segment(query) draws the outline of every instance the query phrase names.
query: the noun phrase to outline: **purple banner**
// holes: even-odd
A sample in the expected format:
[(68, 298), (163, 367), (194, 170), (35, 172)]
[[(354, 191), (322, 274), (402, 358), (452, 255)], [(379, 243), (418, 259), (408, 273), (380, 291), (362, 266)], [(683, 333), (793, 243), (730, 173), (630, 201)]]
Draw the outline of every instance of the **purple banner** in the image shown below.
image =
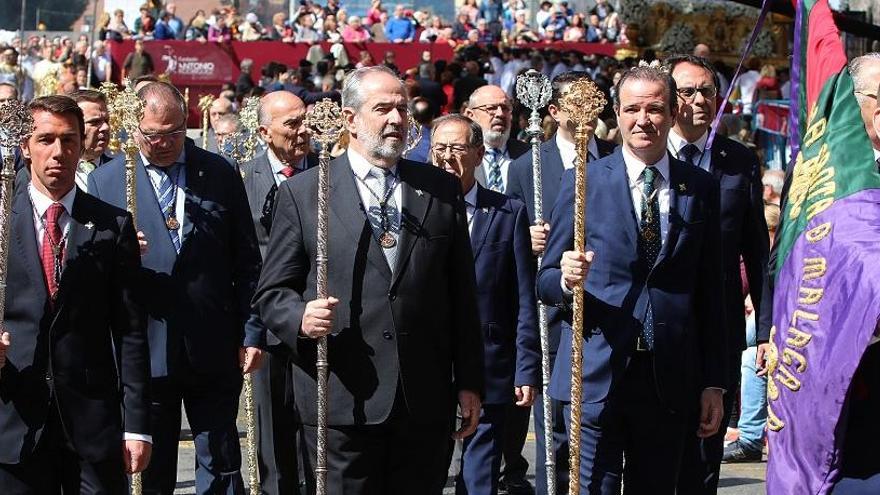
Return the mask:
[(771, 446), (767, 476), (768, 493), (775, 495), (827, 494), (837, 480), (843, 435), (838, 426), (851, 380), (876, 327), (880, 313), (880, 218), (880, 189), (868, 189), (837, 200), (825, 210), (815, 215), (795, 242), (777, 279), (774, 295), (774, 326), (771, 336), (772, 351), (768, 363), (768, 427)]

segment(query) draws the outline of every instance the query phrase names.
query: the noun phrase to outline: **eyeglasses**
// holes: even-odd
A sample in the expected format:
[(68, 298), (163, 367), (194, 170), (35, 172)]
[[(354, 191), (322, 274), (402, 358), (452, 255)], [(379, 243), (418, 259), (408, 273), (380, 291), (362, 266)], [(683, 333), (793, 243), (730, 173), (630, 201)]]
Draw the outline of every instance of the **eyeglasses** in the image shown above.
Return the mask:
[(677, 89), (677, 94), (684, 99), (688, 100), (694, 98), (698, 92), (706, 99), (714, 98), (717, 93), (717, 88), (713, 86), (698, 87), (700, 88), (692, 87), (685, 87)]
[(456, 144), (448, 144), (438, 143), (431, 146), (433, 152), (439, 155), (443, 155), (447, 151), (451, 152), (451, 154), (456, 155), (462, 154), (466, 152), (470, 147), (466, 145)]
[(489, 114), (495, 114), (500, 109), (503, 114), (507, 114), (512, 112), (512, 106), (508, 104), (504, 103), (505, 104), (490, 104), (478, 106), (471, 108), (474, 110), (480, 110), (485, 112)]
[(162, 133), (161, 132), (153, 133), (148, 133), (139, 128), (138, 130), (142, 137), (150, 144), (157, 144), (162, 141), (172, 139), (186, 132), (186, 123), (184, 122), (181, 126), (174, 130)]
[(879, 95), (868, 92), (859, 90), (857, 90), (853, 93), (859, 94), (872, 98), (876, 100), (878, 96)]

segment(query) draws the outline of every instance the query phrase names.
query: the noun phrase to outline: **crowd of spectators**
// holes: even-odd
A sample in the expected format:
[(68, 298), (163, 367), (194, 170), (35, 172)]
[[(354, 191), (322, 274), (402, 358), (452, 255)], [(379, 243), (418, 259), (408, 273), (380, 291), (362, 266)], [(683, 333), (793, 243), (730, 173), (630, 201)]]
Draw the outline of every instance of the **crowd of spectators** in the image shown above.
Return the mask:
[(565, 0), (554, 2), (543, 0), (536, 14), (536, 29), (531, 25), (526, 0), (466, 0), (451, 22), (424, 10), (407, 9), (401, 3), (388, 8), (379, 0), (374, 0), (364, 16), (351, 15), (335, 0), (326, 0), (326, 6), (309, 0), (302, 0), (290, 19), (285, 11), (276, 13), (269, 18), (262, 19), (254, 12), (242, 14), (234, 7), (219, 7), (209, 12), (200, 9), (187, 22), (177, 16), (177, 6), (173, 2), (162, 5), (156, 0), (141, 4), (139, 17), (126, 20), (123, 10), (103, 14), (97, 23), (99, 39), (183, 40), (209, 42), (276, 40), (287, 42), (412, 42), (457, 44), (464, 42), (492, 43), (502, 41), (509, 44), (546, 41), (614, 43), (623, 41), (623, 27), (617, 14), (607, 0), (596, 0), (596, 6), (586, 12), (575, 12)]

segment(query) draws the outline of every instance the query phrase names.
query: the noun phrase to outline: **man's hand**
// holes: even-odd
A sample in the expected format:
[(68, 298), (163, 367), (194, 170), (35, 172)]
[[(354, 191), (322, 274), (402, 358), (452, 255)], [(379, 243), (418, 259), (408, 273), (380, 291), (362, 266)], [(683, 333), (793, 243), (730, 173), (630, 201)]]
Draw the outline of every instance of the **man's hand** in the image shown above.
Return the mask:
[(453, 434), (453, 439), (458, 440), (462, 440), (475, 432), (479, 420), (481, 405), (480, 399), (478, 394), (467, 390), (463, 390), (458, 393), (459, 404), (462, 418), (460, 429)]
[(712, 388), (708, 388), (703, 390), (701, 397), (701, 407), (700, 424), (696, 434), (700, 438), (707, 438), (715, 434), (720, 429), (723, 412), (722, 390)]
[(304, 335), (313, 339), (328, 335), (332, 330), (334, 314), (334, 308), (338, 304), (339, 300), (333, 297), (325, 299), (318, 299), (307, 302), (302, 321), (301, 330)]
[(241, 347), (239, 350), (239, 360), (243, 375), (244, 374), (250, 373), (259, 369), (262, 362), (262, 350), (256, 347)]
[(516, 405), (522, 407), (530, 407), (533, 405), (535, 398), (535, 387), (527, 385), (522, 386), (516, 386), (515, 389)]
[(531, 247), (534, 255), (537, 256), (542, 255), (546, 246), (546, 240), (549, 233), (550, 227), (549, 223), (545, 223), (541, 225), (534, 225), (529, 227), (529, 231), (531, 240)]
[(144, 471), (147, 467), (150, 461), (152, 445), (148, 442), (137, 440), (125, 440), (123, 446), (123, 456), (125, 469), (127, 474), (131, 474)]
[(757, 346), (756, 355), (756, 362), (755, 364), (757, 369), (756, 376), (764, 376), (768, 372), (767, 363), (767, 356), (770, 351), (770, 343), (762, 343)]
[(563, 280), (566, 287), (570, 290), (582, 284), (586, 277), (594, 257), (594, 252), (590, 251), (583, 253), (575, 251), (566, 251), (563, 254), (560, 264)]
[(11, 345), (11, 333), (7, 332), (0, 328), (0, 368), (4, 367), (6, 363), (6, 356), (8, 347)]
[(148, 242), (145, 235), (142, 231), (138, 231), (137, 236), (139, 247), (140, 255), (143, 256), (147, 254), (148, 250)]

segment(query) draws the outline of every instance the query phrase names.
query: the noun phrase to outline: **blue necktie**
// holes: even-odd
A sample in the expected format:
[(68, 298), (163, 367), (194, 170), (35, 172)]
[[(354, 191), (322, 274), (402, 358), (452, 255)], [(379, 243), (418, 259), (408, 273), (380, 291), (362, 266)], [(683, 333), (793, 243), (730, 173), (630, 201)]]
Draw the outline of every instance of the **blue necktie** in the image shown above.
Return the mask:
[(695, 166), (699, 166), (696, 160), (697, 155), (701, 153), (699, 149), (696, 145), (689, 143), (683, 147), (679, 152), (679, 157), (684, 161), (690, 164)]
[(500, 151), (494, 148), (488, 148), (486, 155), (486, 161), (489, 166), (487, 181), (487, 187), (491, 190), (503, 193), (504, 186), (501, 175), (500, 159)]
[[(641, 204), (640, 235), (638, 245), (639, 256), (645, 264), (649, 273), (653, 267), (661, 249), (661, 233), (659, 203), (656, 192), (655, 183), (658, 174), (656, 167), (646, 167), (642, 174), (643, 178), (643, 192)], [(654, 326), (653, 309), (649, 301), (642, 332), (642, 337), (648, 349), (653, 351), (654, 343)]]
[[(178, 164), (174, 164), (168, 167), (159, 167), (152, 165), (149, 166), (159, 172), (160, 181), (156, 188), (156, 192), (159, 205), (163, 215), (163, 220), (167, 221), (169, 217), (176, 217), (176, 198), (174, 193), (177, 184), (172, 181), (172, 177), (177, 177)], [(181, 248), (181, 241), (178, 227), (178, 229), (168, 229), (169, 235), (177, 253), (179, 253)]]

